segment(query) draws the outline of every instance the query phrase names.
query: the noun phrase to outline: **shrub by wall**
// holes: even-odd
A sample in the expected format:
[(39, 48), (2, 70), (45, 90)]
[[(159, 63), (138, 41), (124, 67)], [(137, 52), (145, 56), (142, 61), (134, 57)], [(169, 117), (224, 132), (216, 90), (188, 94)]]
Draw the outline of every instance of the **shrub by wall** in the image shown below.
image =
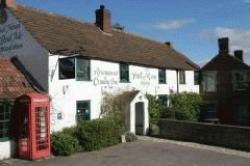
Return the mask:
[(94, 120), (88, 121), (83, 121), (79, 123), (76, 127), (68, 128), (67, 128), (60, 132), (53, 133), (52, 136), (52, 151), (54, 155), (70, 155), (73, 153), (81, 151), (89, 151), (101, 149), (101, 148), (113, 145), (120, 143), (122, 130), (120, 126), (113, 119), (105, 118), (103, 119)]
[(201, 143), (204, 144), (220, 146), (230, 148), (242, 150), (250, 151), (250, 127), (244, 127), (224, 125), (211, 124), (194, 122), (183, 121), (179, 121), (166, 119), (161, 119), (159, 123), (160, 130), (160, 134), (159, 137), (177, 140), (184, 141)]
[(158, 99), (157, 96), (155, 96), (147, 94), (147, 98), (149, 102), (148, 105), (149, 117), (149, 121), (150, 125), (156, 125), (158, 122), (160, 118), (160, 104)]
[(113, 145), (120, 143), (121, 130), (120, 126), (116, 124), (114, 120), (106, 118), (102, 119), (101, 119), (89, 121), (82, 121), (77, 127), (77, 132), (76, 134), (80, 144), (82, 148), (82, 150), (87, 151), (97, 150), (103, 147), (105, 147)]
[(180, 120), (186, 120), (197, 121), (199, 120), (200, 112), (200, 107), (202, 100), (201, 96), (198, 94), (194, 93), (190, 93), (184, 92), (185, 93), (175, 94), (171, 94), (170, 97), (170, 104), (169, 109), (168, 111), (172, 112), (171, 115), (174, 114), (175, 119)]
[(80, 146), (78, 141), (76, 137), (75, 137), (69, 133), (65, 132), (58, 132), (53, 134), (52, 135), (52, 151), (54, 155), (59, 155), (66, 156), (71, 155), (71, 154), (80, 150)]

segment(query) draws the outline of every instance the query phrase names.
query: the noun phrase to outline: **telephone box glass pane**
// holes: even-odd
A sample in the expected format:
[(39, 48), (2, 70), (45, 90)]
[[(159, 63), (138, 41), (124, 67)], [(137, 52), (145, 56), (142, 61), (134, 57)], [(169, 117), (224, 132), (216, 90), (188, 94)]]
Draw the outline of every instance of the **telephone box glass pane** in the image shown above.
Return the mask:
[(37, 107), (35, 108), (36, 118), (36, 140), (37, 150), (43, 150), (48, 148), (48, 120), (47, 111), (47, 107)]

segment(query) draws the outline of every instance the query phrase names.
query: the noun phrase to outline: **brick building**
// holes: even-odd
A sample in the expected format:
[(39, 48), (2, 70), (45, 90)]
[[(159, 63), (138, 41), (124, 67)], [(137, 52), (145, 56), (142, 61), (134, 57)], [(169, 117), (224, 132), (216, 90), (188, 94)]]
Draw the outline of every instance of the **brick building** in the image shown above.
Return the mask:
[(7, 158), (13, 154), (14, 152), (15, 143), (10, 141), (11, 140), (10, 135), (10, 126), (13, 108), (16, 98), (17, 98), (24, 94), (28, 93), (35, 92), (35, 90), (29, 82), (27, 78), (22, 71), (21, 68), (18, 67), (18, 63), (14, 62), (16, 61), (4, 58), (0, 58), (0, 148), (1, 150), (0, 155), (0, 159)]
[(250, 67), (244, 62), (243, 57), (243, 50), (238, 50), (234, 51), (234, 55), (231, 55), (229, 49), (229, 38), (221, 38), (218, 40), (219, 48), (219, 54), (210, 61), (201, 69), (202, 81), (200, 89), (201, 94), (204, 100), (204, 104), (202, 108), (202, 120), (212, 120), (218, 118), (221, 123), (229, 124), (246, 125), (250, 125)]

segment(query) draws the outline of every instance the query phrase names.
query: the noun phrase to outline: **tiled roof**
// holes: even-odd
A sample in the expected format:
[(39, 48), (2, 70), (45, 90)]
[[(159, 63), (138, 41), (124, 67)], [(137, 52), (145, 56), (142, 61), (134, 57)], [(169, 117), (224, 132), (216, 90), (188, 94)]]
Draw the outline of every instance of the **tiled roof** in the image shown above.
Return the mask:
[(235, 57), (231, 55), (227, 54), (223, 55), (220, 54), (216, 56), (203, 67), (202, 68), (201, 70), (250, 70), (250, 67), (246, 64)]
[(31, 86), (29, 82), (27, 81), (25, 77), (20, 70), (17, 69), (15, 65), (11, 62), (11, 60), (3, 58), (0, 58), (0, 99), (13, 99), (18, 97), (26, 93), (33, 92), (34, 92), (34, 90)]
[(105, 34), (97, 27), (94, 24), (81, 22), (76, 20), (30, 8), (30, 7), (19, 6), (15, 9), (11, 10), (16, 17), (26, 28), (41, 45), (53, 54), (64, 54), (77, 53), (92, 58), (118, 62), (124, 62), (162, 68), (177, 69), (182, 69), (193, 70), (198, 68), (198, 66), (182, 54), (171, 47), (165, 44), (134, 35), (124, 32), (113, 30), (111, 34)]

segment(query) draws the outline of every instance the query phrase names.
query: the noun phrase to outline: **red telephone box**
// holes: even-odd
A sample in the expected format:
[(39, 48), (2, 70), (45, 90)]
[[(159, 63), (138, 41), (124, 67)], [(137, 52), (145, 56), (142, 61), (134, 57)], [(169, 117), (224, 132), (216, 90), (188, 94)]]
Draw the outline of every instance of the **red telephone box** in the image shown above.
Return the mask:
[(34, 160), (47, 157), (51, 155), (50, 134), (50, 101), (48, 96), (43, 94), (35, 93), (31, 93), (24, 95), (17, 99), (16, 106), (16, 112), (18, 116), (16, 124), (18, 124), (17, 138), (18, 146), (18, 154), (21, 159)]

